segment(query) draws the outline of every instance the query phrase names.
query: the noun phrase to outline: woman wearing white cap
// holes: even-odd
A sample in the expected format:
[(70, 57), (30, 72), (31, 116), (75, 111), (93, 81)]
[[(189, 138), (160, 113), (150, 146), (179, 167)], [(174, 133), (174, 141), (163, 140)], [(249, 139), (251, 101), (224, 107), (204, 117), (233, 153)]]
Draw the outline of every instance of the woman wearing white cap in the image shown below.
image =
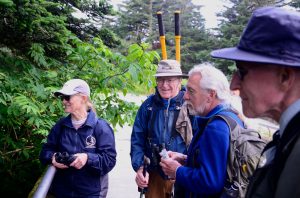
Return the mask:
[(55, 92), (54, 95), (62, 100), (65, 112), (70, 114), (66, 117), (62, 118), (54, 125), (49, 134), (46, 142), (43, 146), (40, 155), (40, 159), (43, 164), (51, 164), (56, 167), (57, 171), (54, 178), (49, 192), (56, 197), (106, 197), (108, 181), (107, 174), (115, 166), (116, 160), (116, 155), (114, 134), (112, 129), (107, 122), (97, 117), (90, 100), (90, 89), (87, 83), (80, 79), (73, 79), (68, 81), (64, 84), (63, 88)]

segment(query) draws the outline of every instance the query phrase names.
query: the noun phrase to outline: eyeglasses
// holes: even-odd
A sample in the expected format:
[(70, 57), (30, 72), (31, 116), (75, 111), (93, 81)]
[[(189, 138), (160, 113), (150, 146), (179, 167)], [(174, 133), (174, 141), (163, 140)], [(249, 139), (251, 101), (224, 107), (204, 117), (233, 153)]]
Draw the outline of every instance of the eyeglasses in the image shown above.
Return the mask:
[(236, 72), (240, 80), (243, 81), (245, 76), (249, 73), (248, 72), (246, 69), (242, 68), (237, 68), (237, 71)]
[(60, 98), (61, 101), (65, 100), (68, 101), (70, 100), (71, 96), (72, 95), (59, 95), (58, 98)]
[(178, 79), (176, 78), (166, 78), (168, 79), (164, 78), (157, 78), (156, 81), (157, 85), (163, 85), (165, 82), (168, 86), (169, 85), (176, 81)]

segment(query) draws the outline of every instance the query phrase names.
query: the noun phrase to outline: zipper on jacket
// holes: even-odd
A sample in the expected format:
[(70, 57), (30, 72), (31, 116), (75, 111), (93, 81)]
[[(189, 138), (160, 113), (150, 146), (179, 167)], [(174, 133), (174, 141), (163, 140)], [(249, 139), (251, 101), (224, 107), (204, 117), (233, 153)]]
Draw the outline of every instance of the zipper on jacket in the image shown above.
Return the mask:
[(164, 110), (164, 127), (163, 136), (163, 140), (162, 142), (165, 146), (166, 140), (166, 135), (168, 131), (169, 114), (169, 110), (171, 98), (170, 99), (169, 97), (168, 102), (166, 110)]

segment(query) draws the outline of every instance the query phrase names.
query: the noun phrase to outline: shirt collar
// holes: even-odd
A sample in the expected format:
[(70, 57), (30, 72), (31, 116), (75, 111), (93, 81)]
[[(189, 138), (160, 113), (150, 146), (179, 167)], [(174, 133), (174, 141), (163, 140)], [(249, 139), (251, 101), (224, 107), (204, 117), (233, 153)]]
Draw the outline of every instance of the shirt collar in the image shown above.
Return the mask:
[(280, 123), (280, 128), (279, 131), (280, 129), (279, 133), (281, 137), (283, 133), (288, 124), (295, 115), (299, 112), (300, 108), (300, 99), (296, 101), (286, 109), (283, 113), (280, 118), (279, 125)]

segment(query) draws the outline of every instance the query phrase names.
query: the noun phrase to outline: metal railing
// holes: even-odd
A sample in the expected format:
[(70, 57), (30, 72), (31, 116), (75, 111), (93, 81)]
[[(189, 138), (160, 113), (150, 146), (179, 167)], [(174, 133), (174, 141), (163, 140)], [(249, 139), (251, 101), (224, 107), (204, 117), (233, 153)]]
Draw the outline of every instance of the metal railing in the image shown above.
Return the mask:
[(41, 180), (38, 185), (38, 186), (34, 192), (33, 196), (29, 196), (29, 197), (36, 198), (44, 198), (46, 197), (50, 187), (53, 179), (56, 172), (56, 168), (52, 165), (49, 165), (45, 173), (41, 179)]

